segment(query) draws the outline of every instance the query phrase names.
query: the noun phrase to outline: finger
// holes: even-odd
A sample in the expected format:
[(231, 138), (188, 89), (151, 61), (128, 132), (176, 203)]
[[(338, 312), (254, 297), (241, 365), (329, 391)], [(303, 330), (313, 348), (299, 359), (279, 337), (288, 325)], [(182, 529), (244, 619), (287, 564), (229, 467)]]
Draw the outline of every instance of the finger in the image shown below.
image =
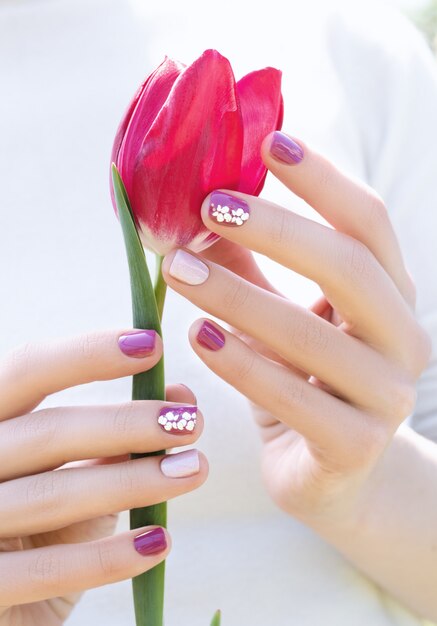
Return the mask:
[(412, 304), (411, 280), (407, 273), (397, 237), (395, 233), (383, 201), (373, 189), (363, 182), (342, 172), (329, 161), (301, 141), (280, 132), (275, 132), (267, 136), (262, 145), (262, 157), (269, 170), (294, 193), (302, 198), (336, 229), (362, 243), (368, 248), (390, 276), (405, 299)]
[(234, 387), (257, 405), (263, 408), (282, 422), (305, 437), (312, 452), (320, 462), (328, 462), (331, 469), (352, 468), (371, 458), (376, 449), (380, 452), (393, 426), (352, 406), (316, 387), (282, 366), (259, 355), (237, 337), (207, 320), (197, 320), (189, 330), (190, 342), (194, 350), (210, 369)]
[(206, 458), (196, 450), (187, 450), (176, 454), (143, 458), (116, 464), (56, 470), (17, 479), (0, 484), (0, 500), (2, 507), (0, 514), (0, 536), (4, 537), (29, 535), (54, 530), (81, 521), (129, 509), (152, 505), (176, 497), (199, 487), (207, 479), (208, 465)]
[(190, 389), (183, 383), (168, 385), (166, 387), (166, 400), (169, 402), (176, 402), (185, 403), (193, 405), (197, 405), (197, 400), (194, 392)]
[[(238, 277), (220, 266), (210, 262), (206, 264), (195, 256), (179, 250), (167, 255), (163, 263), (163, 274), (170, 287), (181, 293), (199, 307), (266, 345), (285, 360), (308, 374), (316, 377), (331, 388), (335, 394), (358, 406), (389, 416), (392, 411), (391, 402), (406, 393), (407, 385), (404, 371), (369, 346), (348, 335), (317, 315), (281, 297), (267, 292)], [(192, 280), (196, 276), (204, 281), (193, 285), (183, 284), (182, 279)]]
[[(418, 326), (412, 311), (401, 295), (390, 277), (383, 269), (371, 252), (360, 242), (345, 234), (297, 215), (283, 208), (260, 199), (234, 192), (232, 196), (218, 192), (207, 198), (202, 208), (202, 216), (208, 228), (229, 239), (263, 254), (318, 283), (331, 305), (335, 308), (346, 323), (345, 331), (408, 365), (411, 354), (415, 355), (419, 338)], [(234, 207), (243, 202), (247, 210), (244, 215), (251, 215), (246, 221), (236, 227), (215, 221), (220, 218), (219, 206), (235, 211)]]
[(10, 352), (0, 364), (0, 420), (7, 419), (30, 411), (42, 401), (46, 396), (66, 388), (94, 381), (112, 379), (136, 374), (151, 368), (159, 361), (162, 355), (162, 340), (154, 330), (136, 330), (100, 331), (65, 339), (23, 345)]
[(166, 558), (171, 548), (171, 540), (167, 531), (159, 527), (148, 526), (95, 541), (52, 546), (8, 553), (0, 555), (0, 605), (5, 606), (18, 605), (66, 595), (107, 584), (134, 577), (154, 567)]
[[(203, 418), (195, 405), (155, 401), (135, 401), (116, 405), (48, 408), (0, 422), (0, 481), (45, 471), (72, 461), (105, 457), (116, 457), (127, 454), (153, 452), (173, 447), (193, 444), (203, 431)], [(192, 399), (193, 394), (188, 390), (178, 392)]]

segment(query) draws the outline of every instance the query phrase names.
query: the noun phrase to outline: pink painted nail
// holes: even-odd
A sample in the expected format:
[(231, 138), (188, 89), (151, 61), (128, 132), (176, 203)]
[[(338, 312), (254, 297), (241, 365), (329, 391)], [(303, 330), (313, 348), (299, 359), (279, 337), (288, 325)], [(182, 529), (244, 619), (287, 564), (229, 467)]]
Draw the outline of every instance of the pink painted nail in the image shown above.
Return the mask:
[(270, 146), (270, 154), (278, 161), (290, 165), (295, 165), (301, 162), (304, 156), (304, 153), (301, 147), (292, 139), (280, 131), (275, 131), (273, 134)]
[(197, 418), (197, 406), (178, 406), (176, 407), (168, 406), (163, 408), (162, 408), (158, 416), (158, 422), (162, 429), (171, 434), (179, 434), (184, 435), (191, 432), (195, 429)]
[(224, 346), (225, 342), (225, 337), (221, 331), (214, 326), (209, 321), (205, 320), (202, 325), (198, 333), (196, 338), (198, 343), (210, 350), (215, 351), (220, 349)]
[(148, 356), (154, 352), (156, 343), (156, 332), (153, 330), (136, 330), (129, 333), (127, 333), (119, 337), (118, 342), (121, 351), (128, 356), (136, 358), (141, 358)]
[(209, 270), (208, 266), (196, 257), (180, 249), (176, 251), (169, 269), (170, 275), (180, 281), (190, 285), (198, 285), (204, 283), (207, 279), (209, 275)]
[(162, 553), (167, 547), (167, 543), (165, 533), (162, 528), (155, 528), (139, 535), (134, 538), (134, 547), (137, 552), (144, 556), (147, 556)]
[(241, 226), (250, 218), (250, 209), (247, 203), (243, 200), (234, 196), (217, 191), (215, 191), (211, 194), (209, 209), (209, 217), (214, 221), (224, 226)]
[(198, 473), (200, 469), (200, 464), (198, 451), (194, 449), (175, 454), (168, 455), (163, 458), (161, 462), (161, 470), (165, 476), (172, 478), (178, 478), (187, 477)]

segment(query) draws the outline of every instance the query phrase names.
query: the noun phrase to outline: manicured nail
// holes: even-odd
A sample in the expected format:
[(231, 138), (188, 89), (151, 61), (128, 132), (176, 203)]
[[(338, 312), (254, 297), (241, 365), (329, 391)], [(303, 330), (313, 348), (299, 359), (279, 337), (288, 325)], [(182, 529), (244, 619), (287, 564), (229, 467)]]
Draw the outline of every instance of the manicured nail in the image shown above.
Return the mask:
[(155, 349), (156, 339), (156, 332), (153, 330), (137, 330), (130, 333), (127, 333), (119, 337), (118, 342), (121, 351), (128, 356), (136, 358), (142, 358), (153, 353)]
[(167, 407), (162, 408), (158, 416), (158, 422), (162, 429), (173, 434), (180, 434), (184, 435), (193, 431), (196, 425), (197, 417), (197, 406), (185, 406), (171, 407), (167, 406)]
[(196, 285), (204, 283), (207, 279), (209, 275), (209, 270), (208, 266), (197, 258), (188, 253), (183, 250), (177, 250), (174, 256), (169, 269), (169, 274), (180, 281), (190, 285)]
[(217, 191), (215, 191), (211, 194), (209, 209), (209, 217), (214, 221), (222, 225), (235, 226), (241, 226), (250, 218), (250, 209), (247, 203), (243, 200), (234, 196)]
[(294, 165), (300, 163), (304, 157), (304, 153), (301, 147), (292, 139), (280, 131), (274, 131), (270, 147), (270, 153), (274, 158), (282, 163)]
[(154, 555), (163, 552), (167, 547), (167, 542), (165, 534), (162, 528), (156, 528), (149, 531), (147, 531), (139, 535), (134, 538), (134, 547), (137, 552), (144, 556)]
[(168, 455), (163, 458), (161, 462), (161, 470), (165, 476), (172, 478), (178, 478), (187, 477), (198, 473), (200, 469), (200, 465), (198, 451), (194, 449), (175, 454)]
[(225, 338), (222, 332), (220, 331), (207, 320), (203, 322), (203, 323), (198, 333), (196, 338), (198, 342), (203, 346), (211, 350), (216, 351), (223, 347), (225, 343)]

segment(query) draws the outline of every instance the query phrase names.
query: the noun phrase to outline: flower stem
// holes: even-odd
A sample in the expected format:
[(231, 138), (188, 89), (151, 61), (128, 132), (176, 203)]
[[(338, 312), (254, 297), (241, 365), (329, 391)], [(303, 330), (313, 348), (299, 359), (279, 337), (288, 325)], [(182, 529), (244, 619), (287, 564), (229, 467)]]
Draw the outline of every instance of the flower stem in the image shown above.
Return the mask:
[[(133, 318), (133, 327), (140, 329), (152, 329), (161, 335), (160, 319), (144, 251), (137, 232), (133, 215), (127, 194), (117, 168), (112, 165), (112, 178), (115, 197), (126, 249), (130, 274)], [(165, 562), (162, 562), (152, 569), (132, 579), (136, 622), (136, 626), (163, 626), (164, 586)], [(163, 358), (150, 370), (133, 376), (132, 400), (156, 399), (165, 400), (164, 367)], [(151, 525), (166, 526), (167, 504), (163, 502), (152, 506), (137, 508), (130, 511), (130, 529)], [(164, 454), (165, 450), (144, 454), (131, 454), (131, 459)], [(162, 309), (165, 295), (165, 290), (160, 301)]]
[(156, 255), (156, 264), (155, 285), (154, 290), (156, 303), (160, 320), (162, 321), (162, 319), (164, 304), (167, 289), (167, 285), (163, 278), (161, 270), (164, 256)]

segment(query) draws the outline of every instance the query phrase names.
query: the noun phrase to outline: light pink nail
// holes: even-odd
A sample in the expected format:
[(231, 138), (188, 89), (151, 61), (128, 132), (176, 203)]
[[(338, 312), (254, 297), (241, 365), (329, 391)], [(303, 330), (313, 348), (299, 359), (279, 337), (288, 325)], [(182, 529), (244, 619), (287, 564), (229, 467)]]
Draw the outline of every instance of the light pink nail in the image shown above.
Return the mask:
[(194, 449), (175, 454), (169, 455), (163, 458), (161, 462), (161, 470), (165, 476), (172, 478), (178, 478), (187, 477), (198, 473), (200, 469), (200, 465), (198, 451)]
[(177, 250), (169, 268), (169, 274), (173, 277), (180, 281), (190, 285), (198, 285), (204, 283), (207, 279), (209, 275), (209, 270), (208, 266), (197, 258), (188, 253), (183, 250)]

